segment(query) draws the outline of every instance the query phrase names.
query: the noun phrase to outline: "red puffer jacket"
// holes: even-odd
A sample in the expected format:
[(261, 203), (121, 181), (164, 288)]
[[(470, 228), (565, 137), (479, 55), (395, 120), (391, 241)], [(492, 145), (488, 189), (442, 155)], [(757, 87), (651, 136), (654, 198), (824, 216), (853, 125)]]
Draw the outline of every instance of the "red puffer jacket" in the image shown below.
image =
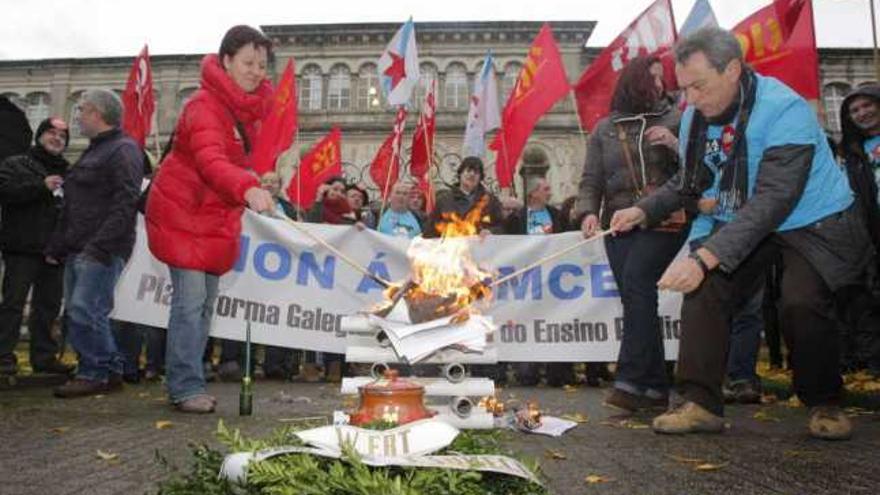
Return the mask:
[(238, 255), (242, 213), (246, 205), (244, 194), (250, 188), (259, 186), (259, 179), (247, 170), (249, 160), (235, 123), (240, 122), (252, 145), (261, 118), (271, 99), (271, 86), (268, 80), (263, 81), (255, 93), (245, 93), (225, 72), (217, 55), (207, 55), (201, 63), (201, 87), (183, 109), (176, 128), (172, 150), (163, 162), (154, 180), (147, 200), (146, 217), (149, 248), (158, 259), (172, 266), (220, 275), (231, 269)]

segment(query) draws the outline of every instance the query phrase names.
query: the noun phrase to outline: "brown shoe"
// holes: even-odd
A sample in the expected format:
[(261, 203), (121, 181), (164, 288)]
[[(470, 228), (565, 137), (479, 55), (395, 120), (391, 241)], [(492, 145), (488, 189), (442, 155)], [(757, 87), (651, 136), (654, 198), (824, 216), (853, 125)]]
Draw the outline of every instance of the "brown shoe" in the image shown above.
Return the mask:
[(214, 412), (216, 404), (216, 399), (209, 395), (205, 394), (201, 394), (189, 398), (183, 401), (174, 404), (175, 408), (180, 412), (198, 414), (206, 414)]
[(723, 418), (712, 413), (692, 401), (688, 401), (653, 419), (652, 427), (655, 432), (659, 433), (674, 434), (697, 433), (701, 432), (708, 433), (719, 433), (724, 431), (725, 423)]
[(850, 438), (852, 434), (852, 425), (849, 419), (838, 406), (818, 406), (811, 409), (808, 426), (809, 432), (812, 437), (825, 440), (846, 440)]
[(614, 388), (611, 392), (605, 399), (603, 405), (624, 411), (628, 413), (633, 413), (643, 408), (643, 397), (624, 391), (620, 389)]
[(56, 397), (61, 398), (71, 398), (88, 396), (104, 394), (114, 392), (121, 390), (121, 386), (110, 385), (110, 383), (80, 378), (75, 378), (70, 380), (65, 384), (55, 388), (53, 392)]

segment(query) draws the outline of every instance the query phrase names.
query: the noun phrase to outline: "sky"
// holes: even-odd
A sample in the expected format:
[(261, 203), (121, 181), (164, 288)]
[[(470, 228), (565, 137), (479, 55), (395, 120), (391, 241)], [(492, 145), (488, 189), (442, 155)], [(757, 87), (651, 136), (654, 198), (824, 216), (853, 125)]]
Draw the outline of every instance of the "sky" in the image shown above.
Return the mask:
[[(369, 22), (403, 22), (411, 15), (415, 21), (494, 21), (595, 20), (598, 24), (587, 45), (603, 46), (616, 37), (652, 0), (450, 0), (419, 2), (396, 0), (279, 1), (275, 0), (200, 1), (190, 0), (0, 0), (3, 24), (0, 34), (0, 60), (118, 56), (134, 56), (146, 42), (152, 54), (183, 54), (215, 51), (226, 28), (241, 23), (255, 25)], [(869, 0), (814, 0), (818, 46), (823, 47), (872, 47)], [(771, 0), (709, 0), (721, 25), (731, 27), (757, 9), (769, 4)], [(672, 0), (677, 25), (682, 23), (695, 0)]]

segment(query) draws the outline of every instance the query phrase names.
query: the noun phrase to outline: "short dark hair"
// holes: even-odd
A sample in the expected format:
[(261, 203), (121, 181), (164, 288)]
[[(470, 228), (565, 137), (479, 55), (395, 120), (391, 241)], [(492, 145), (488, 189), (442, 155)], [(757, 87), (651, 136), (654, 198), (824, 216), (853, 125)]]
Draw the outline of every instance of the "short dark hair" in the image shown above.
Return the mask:
[(712, 66), (719, 72), (723, 72), (732, 60), (743, 62), (743, 54), (739, 41), (731, 32), (717, 27), (707, 27), (698, 30), (693, 33), (679, 40), (675, 47), (675, 56), (678, 63), (683, 64), (693, 55), (698, 52), (702, 52)]
[(270, 61), (272, 56), (272, 41), (258, 29), (245, 25), (238, 25), (229, 29), (225, 34), (221, 42), (218, 54), (222, 62), (223, 57), (227, 55), (233, 57), (240, 49), (252, 43), (256, 47), (261, 47), (265, 48)]
[(341, 182), (346, 187), (346, 183), (344, 179), (340, 176), (334, 176), (325, 180), (324, 183), (326, 185), (332, 185), (337, 182)]
[(347, 185), (346, 192), (353, 190), (357, 191), (362, 197), (364, 205), (369, 205), (369, 194), (365, 189), (354, 183)]
[(470, 169), (474, 171), (480, 175), (481, 182), (485, 176), (484, 169), (484, 165), (482, 161), (479, 157), (470, 156), (463, 159), (456, 171), (456, 177), (460, 177), (465, 170)]
[(617, 112), (638, 114), (652, 111), (655, 105), (663, 96), (657, 89), (654, 81), (654, 77), (650, 72), (650, 67), (661, 61), (657, 56), (640, 56), (629, 62), (622, 70), (614, 90), (610, 109)]

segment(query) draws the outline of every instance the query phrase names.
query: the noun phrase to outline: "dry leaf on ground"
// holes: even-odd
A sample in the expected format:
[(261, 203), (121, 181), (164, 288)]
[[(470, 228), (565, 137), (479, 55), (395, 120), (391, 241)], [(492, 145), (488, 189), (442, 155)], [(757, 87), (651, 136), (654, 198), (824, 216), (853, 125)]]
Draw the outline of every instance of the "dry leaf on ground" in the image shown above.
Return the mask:
[(780, 422), (781, 420), (780, 418), (770, 415), (766, 410), (760, 410), (753, 414), (753, 418), (759, 421), (770, 422)]
[(174, 424), (170, 421), (166, 420), (155, 421), (155, 428), (160, 430), (165, 429), (171, 428)]
[(119, 456), (120, 455), (116, 453), (106, 452), (99, 449), (97, 450), (96, 451), (97, 457), (101, 459), (106, 461), (110, 461), (117, 460)]
[(791, 450), (787, 450), (782, 454), (787, 457), (806, 457), (816, 455), (820, 453), (817, 451), (807, 451)]
[(592, 474), (585, 477), (584, 480), (586, 483), (591, 484), (605, 483), (613, 480), (601, 475)]
[(566, 414), (561, 416), (561, 418), (578, 423), (586, 423), (589, 421), (589, 417), (587, 415), (579, 413), (572, 414)]
[(63, 434), (70, 430), (70, 427), (64, 426), (60, 426), (62, 427), (54, 427), (49, 430), (53, 433), (59, 434)]
[(804, 405), (796, 395), (792, 395), (785, 403), (786, 406), (792, 408), (797, 408), (804, 407)]
[(679, 456), (671, 453), (668, 457), (678, 462), (692, 464), (703, 464), (707, 462), (703, 459), (685, 457), (683, 456)]
[(564, 392), (576, 392), (578, 389), (578, 387), (574, 385), (566, 384), (567, 385), (563, 385), (563, 388)]
[(778, 402), (778, 398), (776, 394), (763, 394), (760, 400), (761, 404), (774, 404), (774, 403)]
[(566, 460), (567, 456), (564, 452), (550, 449), (545, 450), (545, 457), (549, 459), (558, 460)]
[(694, 469), (697, 471), (714, 471), (719, 470), (727, 466), (730, 462), (724, 462), (716, 464), (710, 463), (705, 463), (697, 465)]

